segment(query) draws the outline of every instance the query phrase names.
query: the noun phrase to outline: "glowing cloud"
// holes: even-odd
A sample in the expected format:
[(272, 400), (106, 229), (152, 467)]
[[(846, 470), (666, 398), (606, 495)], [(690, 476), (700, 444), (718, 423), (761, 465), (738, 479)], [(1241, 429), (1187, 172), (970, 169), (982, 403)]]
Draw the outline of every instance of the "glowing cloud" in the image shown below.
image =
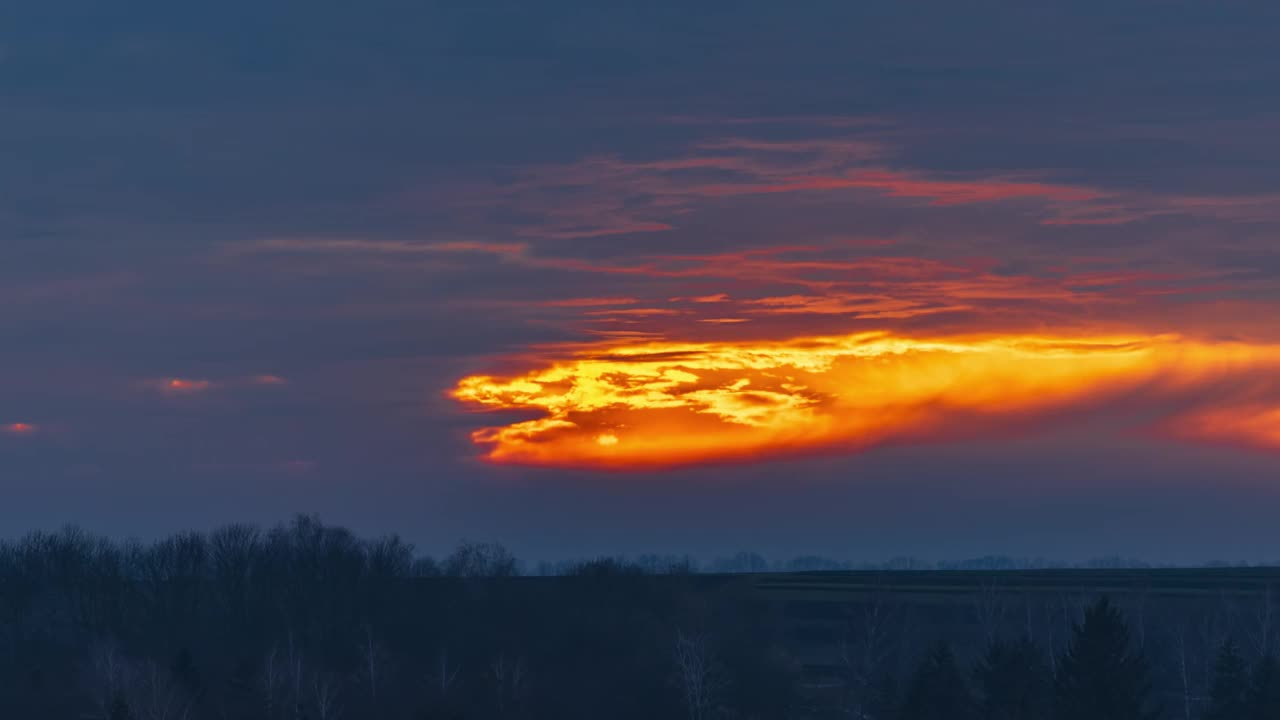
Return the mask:
[[(986, 432), (1120, 399), (1122, 395), (1202, 401), (1207, 389), (1249, 373), (1265, 378), (1280, 367), (1280, 346), (1195, 341), (1171, 335), (1079, 337), (995, 336), (929, 339), (868, 333), (735, 343), (661, 342), (595, 345), (510, 378), (475, 375), (460, 379), (450, 395), (474, 408), (537, 412), (537, 417), (476, 431), (472, 437), (492, 462), (624, 469), (682, 465), (831, 449), (851, 451), (889, 442), (916, 441)], [(1178, 434), (1211, 440), (1220, 432), (1244, 439), (1266, 438), (1280, 448), (1280, 401), (1239, 414), (1236, 399), (1217, 410), (1228, 416), (1179, 421)]]
[(14, 422), (0, 426), (0, 430), (9, 435), (22, 436), (31, 435), (36, 433), (40, 430), (36, 425), (24, 422)]
[(139, 386), (148, 390), (171, 396), (190, 396), (199, 395), (212, 391), (223, 391), (247, 388), (264, 388), (284, 386), (290, 384), (287, 378), (273, 374), (261, 374), (250, 376), (212, 380), (201, 378), (169, 377), (142, 381)]
[(207, 390), (211, 387), (210, 381), (202, 379), (173, 378), (162, 381), (161, 388), (164, 392), (174, 394), (193, 394), (203, 392)]
[(250, 383), (257, 385), (282, 385), (287, 384), (288, 381), (284, 378), (276, 375), (268, 374), (264, 374), (262, 375), (257, 375), (250, 379)]
[(1271, 450), (1280, 450), (1280, 400), (1272, 404), (1249, 403), (1242, 405), (1200, 408), (1172, 418), (1162, 428), (1166, 433), (1182, 437), (1221, 444), (1246, 446)]

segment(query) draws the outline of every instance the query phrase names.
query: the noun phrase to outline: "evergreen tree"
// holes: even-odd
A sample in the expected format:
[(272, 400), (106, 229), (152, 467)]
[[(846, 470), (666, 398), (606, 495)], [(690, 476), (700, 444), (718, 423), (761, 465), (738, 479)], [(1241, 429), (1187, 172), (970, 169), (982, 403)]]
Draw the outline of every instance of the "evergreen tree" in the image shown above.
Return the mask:
[(906, 690), (900, 714), (901, 720), (969, 720), (975, 716), (973, 698), (949, 646), (941, 642), (923, 661), (914, 674)]
[(1248, 668), (1235, 643), (1229, 639), (1222, 644), (1215, 662), (1214, 673), (1210, 690), (1210, 703), (1203, 720), (1246, 720), (1250, 717), (1247, 710), (1250, 685), (1250, 678)]
[(1086, 611), (1083, 623), (1076, 625), (1068, 650), (1061, 660), (1055, 683), (1055, 714), (1058, 720), (1145, 720), (1159, 716), (1150, 703), (1151, 685), (1146, 659), (1131, 649), (1129, 628), (1120, 612), (1104, 597)]
[(899, 706), (899, 679), (896, 673), (886, 669), (882, 672), (878, 673), (867, 689), (867, 696), (864, 706), (864, 712), (868, 717), (877, 718), (893, 718)]
[(197, 700), (203, 695), (203, 688), (200, 674), (189, 649), (184, 647), (178, 653), (170, 667), (170, 671), (174, 679), (183, 690), (187, 696), (193, 700)]
[(263, 703), (259, 677), (255, 673), (256, 669), (251, 661), (246, 658), (241, 658), (236, 662), (226, 683), (225, 689), (221, 694), (225, 715), (236, 720), (248, 720), (256, 716), (256, 711)]
[(983, 720), (1043, 720), (1049, 717), (1052, 679), (1043, 654), (1028, 637), (1013, 643), (1006, 643), (1000, 640), (993, 642), (975, 670), (975, 677), (980, 695), (979, 714)]
[(134, 716), (128, 704), (123, 697), (117, 695), (110, 708), (108, 715), (108, 720), (134, 720)]
[(1274, 655), (1264, 655), (1257, 663), (1251, 675), (1247, 695), (1248, 714), (1240, 717), (1246, 717), (1250, 720), (1275, 720), (1280, 718), (1280, 665)]

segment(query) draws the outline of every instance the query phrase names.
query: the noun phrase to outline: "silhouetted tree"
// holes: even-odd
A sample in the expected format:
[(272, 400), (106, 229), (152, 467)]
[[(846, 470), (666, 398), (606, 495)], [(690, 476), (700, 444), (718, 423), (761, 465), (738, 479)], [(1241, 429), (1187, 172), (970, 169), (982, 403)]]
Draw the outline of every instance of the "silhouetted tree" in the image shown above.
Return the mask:
[(743, 551), (737, 553), (733, 556), (728, 558), (719, 558), (712, 563), (711, 571), (719, 573), (759, 573), (768, 571), (768, 563), (763, 557), (756, 553)]
[(577, 577), (590, 577), (606, 579), (627, 576), (640, 576), (645, 574), (644, 568), (637, 564), (626, 562), (620, 559), (606, 557), (577, 563), (569, 567), (564, 574)]
[(1151, 707), (1151, 685), (1148, 666), (1144, 657), (1131, 648), (1130, 631), (1119, 610), (1105, 596), (1086, 611), (1083, 622), (1075, 626), (1068, 650), (1059, 663), (1055, 686), (1055, 714), (1058, 720), (1144, 720), (1158, 717), (1159, 713)]
[(326, 720), (342, 705), (346, 717), (405, 717), (419, 707), (435, 718), (478, 720), (594, 717), (633, 720), (680, 716), (680, 691), (672, 683), (670, 637), (677, 627), (703, 627), (718, 640), (712, 679), (741, 678), (727, 688), (716, 685), (711, 715), (786, 717), (794, 704), (795, 678), (801, 671), (775, 637), (771, 614), (738, 584), (709, 584), (684, 576), (694, 568), (688, 558), (655, 555), (642, 566), (612, 561), (589, 563), (572, 576), (545, 583), (511, 581), (519, 566), (509, 552), (497, 545), (466, 545), (441, 565), (413, 556), (412, 547), (394, 536), (369, 541), (305, 515), (266, 531), (235, 524), (207, 534), (186, 533), (153, 542), (115, 542), (71, 528), (55, 533), (33, 533), (17, 543), (0, 541), (0, 717), (9, 718), (120, 717), (167, 720), (189, 714), (190, 720)]
[(975, 704), (971, 693), (957, 664), (953, 653), (947, 643), (939, 643), (922, 662), (913, 675), (905, 693), (899, 716), (901, 720), (965, 720), (975, 717)]
[(510, 577), (518, 574), (518, 565), (515, 559), (503, 545), (484, 543), (462, 543), (443, 563), (443, 574), (453, 577)]
[(675, 643), (674, 662), (676, 673), (676, 682), (684, 698), (689, 720), (707, 720), (711, 718), (725, 685), (721, 669), (712, 649), (708, 638), (704, 635), (690, 635), (678, 630)]
[(894, 718), (901, 708), (900, 697), (900, 678), (887, 667), (874, 674), (865, 688), (861, 704), (862, 716), (869, 718)]
[(1264, 655), (1256, 664), (1251, 675), (1247, 695), (1248, 714), (1244, 716), (1251, 720), (1274, 720), (1280, 717), (1280, 665), (1274, 655)]
[(979, 694), (979, 716), (985, 720), (1042, 720), (1049, 717), (1051, 706), (1052, 679), (1043, 654), (1029, 638), (1024, 637), (1015, 643), (1007, 643), (998, 639), (993, 641), (974, 671)]
[(113, 701), (110, 708), (108, 716), (108, 720), (134, 720), (134, 716), (128, 704), (122, 696), (117, 696)]
[(174, 680), (186, 696), (198, 700), (203, 691), (200, 675), (190, 651), (184, 647), (179, 652), (169, 668)]
[(1221, 646), (1216, 658), (1210, 692), (1210, 704), (1204, 716), (1205, 720), (1241, 720), (1250, 717), (1247, 711), (1250, 682), (1249, 670), (1236, 645), (1232, 640), (1228, 639)]

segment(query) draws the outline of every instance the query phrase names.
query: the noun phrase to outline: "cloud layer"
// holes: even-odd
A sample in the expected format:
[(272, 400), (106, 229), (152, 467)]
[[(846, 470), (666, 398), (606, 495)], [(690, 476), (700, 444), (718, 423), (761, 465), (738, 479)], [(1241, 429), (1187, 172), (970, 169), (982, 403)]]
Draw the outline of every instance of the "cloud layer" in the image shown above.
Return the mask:
[[(733, 2), (360, 3), (107, 4), (49, 0), (15, 5), (0, 21), (0, 137), (7, 138), (0, 182), (0, 520), (15, 528), (68, 522), (137, 535), (241, 518), (270, 521), (299, 510), (443, 544), (463, 535), (607, 551), (659, 537), (684, 552), (708, 545), (854, 543), (875, 555), (967, 537), (974, 549), (1048, 551), (1096, 536), (1070, 525), (1061, 503), (1107, 512), (1158, 550), (1203, 513), (1208, 528), (1195, 549), (1234, 532), (1238, 548), (1275, 546), (1273, 452), (1276, 422), (1266, 349), (1279, 343), (1280, 94), (1268, 91), (1280, 70), (1280, 18), (1264, 3), (1161, 2), (981, 3)], [(707, 462), (752, 456), (776, 461), (735, 464), (728, 497)], [(603, 484), (590, 468), (665, 464)], [(1039, 340), (1086, 346), (1066, 361)], [(807, 342), (818, 366), (783, 359)], [(1033, 439), (1010, 439), (1023, 426), (1046, 429)], [(1021, 492), (1023, 516), (1003, 509)], [(774, 359), (747, 367), (741, 353)], [(671, 457), (643, 449), (668, 442)]]

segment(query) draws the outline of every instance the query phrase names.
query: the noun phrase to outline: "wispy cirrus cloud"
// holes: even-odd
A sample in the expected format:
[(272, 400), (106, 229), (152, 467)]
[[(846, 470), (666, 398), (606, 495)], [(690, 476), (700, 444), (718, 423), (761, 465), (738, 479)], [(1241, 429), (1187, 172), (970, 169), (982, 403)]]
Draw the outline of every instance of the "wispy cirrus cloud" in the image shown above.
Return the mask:
[(568, 308), (629, 305), (638, 304), (639, 300), (633, 297), (583, 297), (577, 298), (545, 300), (538, 303), (545, 307), (564, 307)]
[(355, 237), (322, 237), (273, 237), (234, 245), (224, 249), (224, 254), (235, 256), (274, 253), (306, 253), (398, 255), (424, 255), (476, 253), (502, 257), (517, 258), (523, 257), (529, 248), (528, 243), (492, 242), (465, 240), (422, 242)]
[(563, 164), (511, 168), (507, 182), (473, 185), (443, 195), (445, 207), (494, 208), (512, 216), (516, 235), (546, 239), (574, 239), (678, 230), (682, 217), (718, 200), (765, 195), (802, 194), (845, 195), (855, 193), (899, 203), (921, 202), (933, 208), (1019, 203), (1046, 225), (1123, 225), (1171, 215), (1210, 217), (1225, 220), (1280, 219), (1274, 193), (1217, 196), (1162, 193), (1149, 189), (1055, 180), (1052, 169), (1029, 168), (1017, 173), (945, 170), (909, 166), (899, 159), (903, 137), (891, 136), (879, 128), (865, 129), (866, 137), (831, 135), (831, 125), (818, 136), (792, 138), (729, 136), (696, 141), (668, 157), (628, 158), (617, 155), (598, 155)]
[[(439, 270), (465, 271), (472, 266), (454, 264), (457, 257), (491, 258), (536, 278), (538, 272), (581, 276), (581, 281), (537, 285), (538, 295), (512, 300), (472, 299), (478, 306), (509, 307), (525, 312), (568, 311), (567, 318), (654, 321), (682, 316), (690, 322), (710, 317), (765, 318), (819, 317), (893, 321), (960, 313), (985, 313), (988, 320), (1021, 318), (1025, 323), (1052, 318), (1058, 321), (1071, 314), (1120, 311), (1146, 302), (1203, 297), (1232, 286), (1223, 270), (1172, 266), (1169, 270), (1139, 269), (1104, 258), (1055, 258), (1055, 263), (1014, 271), (992, 256), (951, 259), (875, 252), (893, 245), (873, 239), (840, 238), (824, 244), (763, 246), (715, 253), (635, 253), (598, 257), (546, 253), (531, 245), (487, 242), (422, 243), (324, 239), (268, 242), (253, 247), (260, 252), (306, 253), (344, 257), (421, 256), (433, 264), (407, 266), (392, 260), (388, 269), (427, 269), (440, 259)], [(631, 293), (624, 296), (563, 296), (563, 292), (596, 277)], [(670, 290), (710, 284), (724, 290), (705, 294), (673, 295)]]
[(140, 383), (141, 387), (169, 396), (179, 397), (184, 396), (198, 396), (212, 391), (242, 388), (283, 386), (288, 384), (288, 379), (274, 374), (259, 374), (250, 376), (218, 379), (191, 377), (167, 377), (147, 379)]

